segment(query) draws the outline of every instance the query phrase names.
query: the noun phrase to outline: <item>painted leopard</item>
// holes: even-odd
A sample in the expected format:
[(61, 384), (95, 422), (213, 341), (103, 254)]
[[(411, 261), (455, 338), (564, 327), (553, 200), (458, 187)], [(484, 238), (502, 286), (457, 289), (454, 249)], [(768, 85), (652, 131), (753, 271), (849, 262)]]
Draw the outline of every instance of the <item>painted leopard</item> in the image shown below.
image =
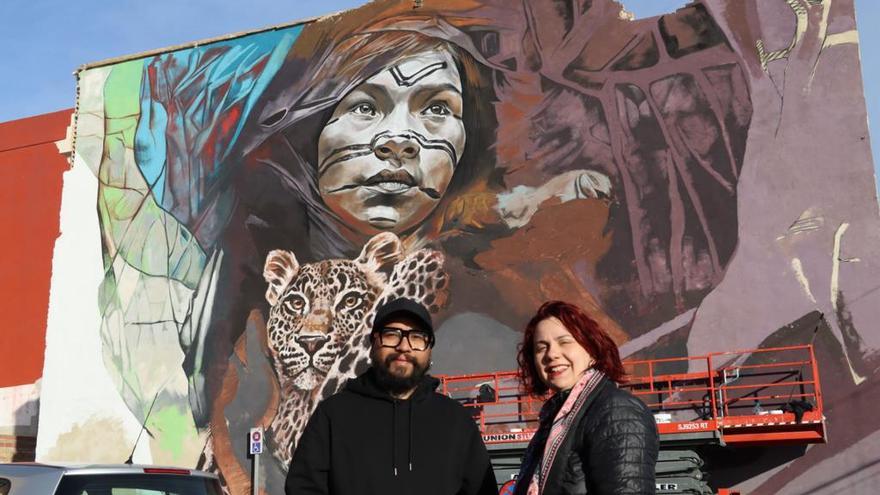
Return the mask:
[(271, 306), (267, 327), (270, 356), (281, 390), (281, 402), (267, 434), (272, 446), (272, 453), (285, 470), (289, 465), (293, 449), (309, 417), (320, 400), (338, 391), (348, 379), (365, 370), (369, 364), (369, 335), (375, 309), (386, 301), (399, 297), (408, 297), (423, 303), (433, 314), (446, 304), (448, 278), (443, 268), (443, 254), (425, 248), (404, 256), (401, 241), (393, 233), (381, 233), (369, 240), (355, 260), (335, 259), (300, 265), (292, 252), (279, 250), (273, 251), (266, 258), (264, 277), (269, 284), (266, 297)]

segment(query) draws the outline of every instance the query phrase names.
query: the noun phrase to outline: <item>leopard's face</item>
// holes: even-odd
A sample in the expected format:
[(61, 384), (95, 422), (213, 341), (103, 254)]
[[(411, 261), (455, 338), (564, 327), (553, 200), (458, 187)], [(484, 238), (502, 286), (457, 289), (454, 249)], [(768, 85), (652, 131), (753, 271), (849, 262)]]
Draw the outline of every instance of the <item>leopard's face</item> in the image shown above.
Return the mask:
[(329, 260), (302, 266), (298, 273), (271, 309), (268, 324), (268, 344), (276, 364), (276, 371), (282, 381), (291, 383), (298, 389), (305, 391), (311, 390), (325, 378), (346, 342), (362, 325), (382, 287), (374, 283), (379, 279), (363, 272), (363, 267), (350, 260)]

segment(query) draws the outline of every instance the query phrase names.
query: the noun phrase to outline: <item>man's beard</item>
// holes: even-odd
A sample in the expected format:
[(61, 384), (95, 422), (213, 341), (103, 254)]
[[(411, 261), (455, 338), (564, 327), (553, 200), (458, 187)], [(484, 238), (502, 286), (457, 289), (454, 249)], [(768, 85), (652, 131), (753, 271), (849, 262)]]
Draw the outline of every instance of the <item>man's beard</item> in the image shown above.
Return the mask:
[(392, 362), (400, 356), (400, 353), (395, 353), (386, 357), (384, 361), (373, 360), (377, 384), (383, 389), (394, 395), (402, 394), (415, 389), (422, 380), (430, 367), (430, 362), (422, 366), (411, 356), (406, 356), (407, 361), (411, 364), (413, 369), (408, 376), (399, 376), (392, 373), (390, 369)]

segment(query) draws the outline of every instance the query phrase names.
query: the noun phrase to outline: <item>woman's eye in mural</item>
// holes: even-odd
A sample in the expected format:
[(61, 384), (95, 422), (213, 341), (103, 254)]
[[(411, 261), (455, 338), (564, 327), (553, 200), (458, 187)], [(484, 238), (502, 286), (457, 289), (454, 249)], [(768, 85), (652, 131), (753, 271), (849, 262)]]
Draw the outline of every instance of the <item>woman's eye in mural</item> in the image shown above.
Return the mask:
[(430, 116), (448, 116), (452, 113), (448, 104), (444, 102), (438, 102), (436, 101), (429, 104), (422, 112), (423, 115)]
[(300, 296), (294, 295), (288, 299), (284, 302), (284, 306), (290, 311), (294, 313), (301, 314), (305, 313), (306, 303), (304, 298)]
[(360, 293), (350, 292), (343, 297), (338, 306), (338, 310), (352, 310), (358, 308), (361, 304), (363, 300), (363, 297)]
[(370, 117), (374, 117), (378, 114), (376, 107), (372, 103), (366, 102), (359, 102), (352, 106), (350, 110), (351, 113), (361, 116)]

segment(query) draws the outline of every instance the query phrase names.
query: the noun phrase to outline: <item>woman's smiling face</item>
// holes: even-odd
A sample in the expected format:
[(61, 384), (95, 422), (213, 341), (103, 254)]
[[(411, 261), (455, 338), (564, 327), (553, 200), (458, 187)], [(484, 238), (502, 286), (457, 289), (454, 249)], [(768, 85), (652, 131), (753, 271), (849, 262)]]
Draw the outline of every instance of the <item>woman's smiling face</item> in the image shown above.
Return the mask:
[(441, 50), (431, 50), (408, 57), (368, 79), (344, 97), (323, 129), (318, 140), (318, 185), (322, 198), (329, 208), (347, 224), (363, 234), (374, 234), (381, 231), (403, 232), (424, 220), (436, 206), (446, 191), (465, 146), (466, 134), (462, 117), (463, 107), (461, 78), (455, 61), (449, 53)]
[(534, 336), (534, 358), (537, 371), (542, 382), (555, 392), (571, 389), (577, 382), (583, 373), (591, 367), (595, 361), (587, 351), (572, 335), (559, 319), (552, 317), (538, 323)]

